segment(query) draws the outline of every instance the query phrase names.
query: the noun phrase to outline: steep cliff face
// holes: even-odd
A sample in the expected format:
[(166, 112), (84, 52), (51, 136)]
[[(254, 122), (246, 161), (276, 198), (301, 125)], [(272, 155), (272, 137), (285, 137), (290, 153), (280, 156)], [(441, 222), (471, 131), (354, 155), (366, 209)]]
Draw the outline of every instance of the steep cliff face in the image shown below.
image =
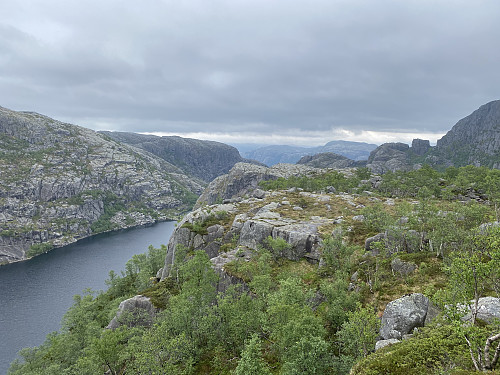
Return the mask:
[(159, 136), (120, 132), (100, 132), (118, 141), (138, 147), (151, 153), (182, 169), (187, 174), (195, 176), (206, 182), (210, 182), (215, 178), (228, 172), (237, 162), (249, 161), (241, 157), (237, 149), (231, 146), (217, 142), (178, 137), (179, 136)]
[(115, 141), (94, 131), (77, 126), (63, 123), (35, 113), (16, 112), (0, 107), (0, 263), (22, 260), (56, 246), (61, 246), (86, 236), (103, 231), (150, 223), (171, 218), (190, 208), (203, 186), (203, 182), (188, 176), (175, 166), (147, 152)]
[(500, 168), (500, 100), (496, 100), (488, 103), (482, 106), (470, 115), (457, 122), (449, 132), (438, 141), (431, 160), (436, 164), (462, 166), (470, 164), (478, 166), (486, 166), (496, 168)]

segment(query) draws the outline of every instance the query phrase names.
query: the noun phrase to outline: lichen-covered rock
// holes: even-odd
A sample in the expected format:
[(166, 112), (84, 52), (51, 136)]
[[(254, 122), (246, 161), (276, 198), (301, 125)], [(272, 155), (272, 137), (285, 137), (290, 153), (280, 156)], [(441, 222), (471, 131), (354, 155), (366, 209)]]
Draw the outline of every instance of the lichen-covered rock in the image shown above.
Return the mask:
[(389, 345), (392, 345), (400, 342), (400, 340), (392, 338), (390, 339), (380, 340), (376, 342), (375, 347), (375, 351), (377, 351)]
[(238, 259), (243, 259), (248, 261), (251, 258), (252, 254), (251, 252), (239, 247), (232, 250), (212, 258), (211, 261), (213, 267), (219, 277), (217, 284), (217, 292), (225, 293), (229, 287), (235, 285), (239, 285), (242, 291), (248, 291), (249, 289), (245, 282), (239, 278), (232, 275), (227, 272), (224, 267), (227, 264)]
[(393, 274), (398, 274), (405, 277), (409, 275), (414, 272), (417, 268), (417, 266), (413, 263), (409, 262), (405, 262), (398, 258), (396, 258), (391, 261), (391, 267)]
[(116, 316), (111, 321), (106, 328), (111, 329), (115, 329), (123, 325), (129, 327), (144, 326), (148, 327), (152, 325), (155, 314), (155, 309), (149, 298), (141, 295), (137, 295), (120, 303)]
[[(489, 296), (485, 297), (479, 298), (478, 302), (476, 319), (483, 322), (487, 324), (491, 324), (496, 320), (500, 321), (500, 299), (496, 297)], [(471, 320), (472, 316), (473, 315), (469, 312), (464, 318), (465, 322)], [(476, 309), (472, 300), (471, 305), (472, 310)]]
[(378, 242), (385, 241), (385, 233), (380, 233), (376, 235), (368, 238), (365, 241), (365, 250), (368, 251), (376, 251), (376, 250), (373, 245)]
[(411, 332), (414, 328), (424, 326), (424, 324), (429, 305), (429, 299), (422, 294), (418, 293), (407, 295), (391, 302), (387, 305), (384, 311), (381, 324), (380, 335), (384, 340), (391, 339), (402, 339), (403, 335)]

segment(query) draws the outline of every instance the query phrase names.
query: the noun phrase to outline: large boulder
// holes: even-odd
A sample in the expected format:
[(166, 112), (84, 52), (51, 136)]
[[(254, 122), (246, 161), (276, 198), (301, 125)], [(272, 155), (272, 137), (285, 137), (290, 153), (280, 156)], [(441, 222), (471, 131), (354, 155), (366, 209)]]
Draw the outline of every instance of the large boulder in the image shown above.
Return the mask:
[[(499, 298), (488, 296), (490, 297), (483, 297), (478, 300), (478, 303), (476, 319), (483, 322), (487, 324), (491, 324), (496, 320), (500, 320), (500, 300)], [(471, 320), (472, 316), (470, 312), (465, 316), (464, 320)], [(475, 309), (473, 301), (471, 301), (472, 309)]]
[(373, 245), (377, 242), (383, 242), (387, 255), (391, 255), (400, 252), (412, 253), (420, 251), (420, 247), (422, 239), (422, 234), (413, 230), (407, 230), (403, 228), (391, 227), (384, 232), (368, 238), (365, 241), (365, 251), (372, 251), (376, 255), (378, 250)]
[(120, 303), (115, 317), (111, 321), (106, 328), (111, 329), (115, 329), (124, 325), (129, 327), (142, 326), (148, 327), (152, 325), (155, 314), (155, 309), (149, 298), (141, 295), (137, 295)]
[(400, 340), (396, 339), (389, 339), (385, 340), (380, 340), (376, 342), (375, 347), (375, 351), (377, 351), (383, 348), (384, 347), (395, 344), (400, 342)]
[(380, 335), (384, 340), (393, 339), (401, 340), (405, 334), (411, 333), (414, 328), (420, 327), (424, 326), (425, 321), (430, 302), (429, 299), (422, 294), (418, 293), (413, 293), (415, 294), (406, 295), (389, 303), (386, 307), (383, 314), (381, 324)]
[(391, 263), (391, 267), (393, 274), (398, 274), (403, 277), (405, 277), (409, 275), (414, 272), (417, 268), (417, 267), (414, 263), (410, 262), (405, 262), (398, 258), (394, 258)]
[(230, 263), (238, 259), (242, 259), (248, 262), (251, 258), (252, 254), (250, 251), (237, 247), (239, 248), (234, 249), (222, 254), (215, 257), (210, 260), (213, 268), (218, 275), (219, 276), (217, 284), (217, 292), (221, 293), (225, 293), (229, 287), (236, 285), (239, 287), (241, 291), (248, 291), (249, 289), (246, 283), (241, 279), (227, 272), (225, 268), (226, 264)]

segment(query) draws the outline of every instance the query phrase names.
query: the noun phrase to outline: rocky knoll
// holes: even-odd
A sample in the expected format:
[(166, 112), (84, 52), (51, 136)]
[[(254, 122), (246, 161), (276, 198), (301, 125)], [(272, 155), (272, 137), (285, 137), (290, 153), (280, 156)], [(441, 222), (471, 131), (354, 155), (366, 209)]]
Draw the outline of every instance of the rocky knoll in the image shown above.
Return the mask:
[(206, 182), (210, 182), (215, 178), (228, 172), (237, 162), (254, 162), (242, 158), (236, 148), (219, 142), (201, 140), (186, 138), (175, 136), (165, 136), (161, 137), (157, 136), (122, 132), (101, 132), (115, 140), (138, 147), (151, 153), (182, 169), (186, 174), (195, 176)]
[(259, 181), (273, 180), (281, 177), (286, 178), (293, 176), (309, 176), (323, 172), (319, 169), (303, 165), (279, 164), (273, 166), (269, 168), (267, 167), (245, 163), (237, 163), (228, 174), (219, 177), (212, 181), (199, 198), (195, 207), (199, 207), (204, 204), (222, 203), (224, 200), (233, 199), (237, 197), (242, 197), (246, 195), (258, 195), (261, 193), (258, 188)]
[(16, 112), (0, 107), (0, 263), (22, 260), (55, 247), (64, 245), (98, 232), (150, 223), (171, 218), (190, 208), (203, 186), (203, 182), (188, 176), (175, 166), (147, 152), (118, 142), (88, 129), (60, 122), (39, 114), (26, 112)]
[(317, 168), (345, 168), (357, 166), (361, 164), (344, 156), (340, 155), (330, 152), (321, 153), (314, 155), (308, 155), (301, 158), (296, 164), (301, 164), (306, 165)]
[(238, 257), (248, 257), (261, 246), (267, 246), (267, 239), (270, 237), (274, 239), (281, 238), (289, 244), (276, 255), (292, 260), (307, 259), (312, 262), (319, 263), (320, 259), (318, 248), (321, 241), (320, 232), (321, 227), (335, 224), (335, 219), (329, 219), (322, 216), (303, 217), (300, 215), (301, 207), (294, 206), (287, 200), (292, 196), (315, 202), (319, 205), (325, 206), (331, 199), (328, 194), (316, 194), (304, 192), (289, 193), (285, 192), (275, 192), (271, 194), (267, 193), (260, 199), (253, 197), (226, 204), (204, 206), (186, 215), (179, 224), (169, 240), (165, 265), (161, 272), (161, 278), (172, 276), (172, 271), (178, 261), (178, 254), (184, 250), (204, 250), (213, 262), (215, 268), (227, 279), (228, 275), (224, 272), (224, 265)]
[(408, 157), (409, 149), (409, 145), (402, 143), (385, 143), (371, 152), (367, 162), (367, 167), (375, 173), (384, 173), (390, 171), (403, 170), (407, 170), (411, 169)]

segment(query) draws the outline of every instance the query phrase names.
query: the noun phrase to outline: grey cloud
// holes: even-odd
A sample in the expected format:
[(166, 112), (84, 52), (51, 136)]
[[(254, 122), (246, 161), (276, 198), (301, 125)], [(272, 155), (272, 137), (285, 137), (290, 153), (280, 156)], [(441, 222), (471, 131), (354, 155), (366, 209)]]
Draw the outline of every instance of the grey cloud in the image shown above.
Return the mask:
[(326, 131), (332, 127), (391, 132), (438, 132), (447, 130), (458, 120), (485, 102), (496, 99), (500, 78), (496, 72), (500, 58), (500, 49), (496, 48), (500, 26), (497, 21), (500, 5), (495, 1), (466, 2), (446, 1), (307, 1), (206, 1), (84, 2), (45, 1), (44, 7), (38, 2), (8, 0), (0, 6), (8, 17), (0, 27), (0, 105), (18, 109), (35, 110), (56, 117), (81, 119), (90, 124), (104, 121), (117, 129), (135, 131), (265, 132), (298, 129)]

